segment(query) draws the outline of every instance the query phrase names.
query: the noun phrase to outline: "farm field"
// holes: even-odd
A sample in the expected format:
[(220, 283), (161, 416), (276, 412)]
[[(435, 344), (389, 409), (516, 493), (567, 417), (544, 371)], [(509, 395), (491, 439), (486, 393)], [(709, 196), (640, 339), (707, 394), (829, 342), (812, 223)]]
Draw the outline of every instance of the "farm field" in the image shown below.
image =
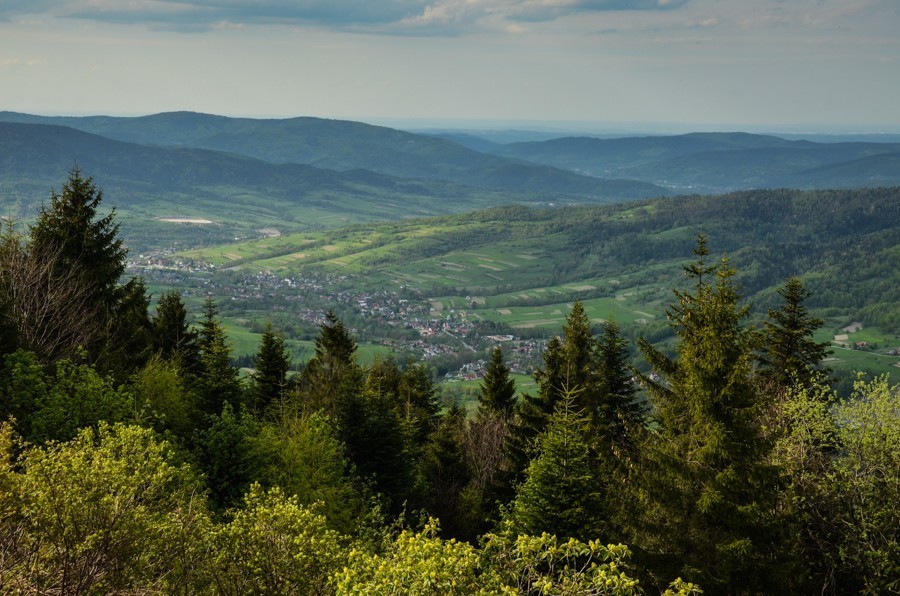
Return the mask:
[[(767, 310), (779, 305), (777, 290), (791, 274), (799, 276), (811, 293), (810, 310), (828, 314), (828, 324), (818, 341), (831, 341), (838, 330), (859, 316), (867, 325), (852, 338), (879, 348), (834, 354), (833, 369), (896, 372), (895, 359), (882, 354), (900, 346), (900, 337), (881, 331), (896, 328), (898, 316), (891, 277), (900, 267), (896, 250), (898, 226), (863, 209), (871, 197), (863, 193), (835, 194), (760, 191), (717, 198), (690, 197), (598, 207), (570, 207), (551, 209), (508, 207), (462, 215), (357, 225), (339, 229), (301, 232), (175, 254), (174, 258), (212, 263), (216, 270), (266, 271), (282, 276), (324, 272), (354, 294), (397, 292), (418, 303), (430, 319), (483, 328), (486, 335), (512, 334), (524, 338), (546, 338), (560, 329), (574, 300), (581, 300), (591, 321), (615, 320), (629, 338), (651, 337), (654, 343), (665, 343), (670, 336), (664, 309), (674, 301), (673, 289), (687, 290), (682, 267), (690, 258), (702, 220), (712, 264), (727, 255), (746, 304), (753, 309), (749, 321), (761, 322)], [(898, 201), (896, 196), (884, 190), (882, 201)], [(846, 245), (861, 247), (850, 253), (834, 247)], [(853, 229), (844, 225), (849, 216), (858, 220)]]

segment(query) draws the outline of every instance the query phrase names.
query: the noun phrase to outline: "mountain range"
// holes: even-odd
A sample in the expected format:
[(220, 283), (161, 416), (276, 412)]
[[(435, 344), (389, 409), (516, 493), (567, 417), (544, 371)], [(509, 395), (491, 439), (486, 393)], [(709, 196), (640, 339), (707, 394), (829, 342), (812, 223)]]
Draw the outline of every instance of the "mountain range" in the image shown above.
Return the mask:
[[(126, 229), (166, 215), (202, 217), (225, 225), (221, 234), (230, 239), (237, 231), (275, 225), (288, 231), (349, 223), (463, 212), (503, 204), (566, 204), (609, 203), (686, 193), (711, 193), (750, 188), (855, 188), (900, 185), (900, 143), (858, 142), (817, 142), (743, 133), (696, 133), (684, 135), (615, 138), (569, 137), (532, 142), (496, 143), (470, 135), (431, 136), (355, 122), (314, 118), (264, 119), (234, 118), (189, 112), (173, 112), (140, 117), (50, 117), (0, 111), (0, 205), (28, 220), (74, 166), (93, 177), (123, 214)], [(160, 229), (146, 234), (151, 239)]]

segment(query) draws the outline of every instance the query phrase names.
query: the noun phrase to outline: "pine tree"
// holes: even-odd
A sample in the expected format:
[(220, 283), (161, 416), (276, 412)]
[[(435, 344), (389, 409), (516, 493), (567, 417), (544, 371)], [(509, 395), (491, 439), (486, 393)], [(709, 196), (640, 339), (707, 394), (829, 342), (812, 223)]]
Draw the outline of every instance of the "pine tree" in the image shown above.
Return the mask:
[(786, 388), (797, 382), (804, 387), (811, 387), (819, 375), (828, 373), (828, 369), (821, 366), (822, 362), (830, 352), (827, 342), (817, 343), (812, 338), (812, 334), (823, 325), (823, 321), (809, 314), (803, 303), (810, 295), (798, 278), (792, 278), (777, 292), (783, 297), (783, 304), (779, 310), (769, 310), (769, 321), (765, 322), (763, 339), (765, 354), (761, 357), (766, 370), (766, 376), (779, 386)]
[(479, 415), (483, 417), (497, 415), (507, 419), (511, 418), (515, 405), (515, 381), (509, 377), (509, 370), (504, 363), (502, 349), (498, 346), (493, 350), (492, 358), (485, 371), (480, 387), (480, 392), (478, 399), (479, 405), (478, 409)]
[(463, 439), (466, 422), (464, 410), (453, 406), (439, 421), (424, 448), (418, 467), (418, 477), (424, 505), (430, 515), (440, 519), (446, 536), (460, 538), (473, 538), (471, 530), (472, 524), (471, 515), (464, 503), (463, 492), (469, 483), (472, 475), (466, 461), (463, 444)]
[(613, 449), (617, 458), (622, 456), (623, 452), (632, 452), (635, 448), (635, 435), (639, 434), (644, 424), (644, 406), (637, 398), (637, 386), (632, 380), (632, 374), (628, 361), (628, 349), (625, 341), (620, 334), (618, 325), (611, 321), (605, 324), (598, 345), (598, 374), (596, 379), (599, 402), (595, 425), (598, 433), (605, 443)]
[(194, 388), (198, 395), (200, 409), (206, 413), (216, 415), (220, 413), (224, 404), (228, 404), (236, 410), (242, 401), (243, 390), (238, 370), (230, 365), (230, 350), (226, 342), (226, 336), (218, 320), (218, 310), (212, 298), (207, 297), (204, 307), (204, 317), (200, 325), (198, 344), (200, 351), (200, 373), (195, 383)]
[(571, 390), (565, 390), (543, 433), (538, 438), (536, 455), (527, 468), (525, 482), (520, 486), (512, 507), (512, 520), (518, 532), (537, 536), (545, 532), (564, 538), (575, 538), (581, 540), (596, 539), (604, 533), (599, 523), (602, 506), (599, 480), (593, 472), (589, 459), (589, 419), (577, 405), (577, 398)]
[(146, 306), (148, 302), (144, 283), (135, 279), (120, 287), (119, 281), (125, 270), (127, 251), (118, 235), (119, 227), (115, 220), (115, 208), (106, 216), (98, 217), (98, 208), (104, 197), (91, 178), (84, 178), (76, 167), (70, 173), (60, 194), (52, 193), (50, 207), (42, 209), (30, 231), (29, 254), (46, 261), (52, 266), (52, 279), (48, 286), (48, 293), (59, 290), (54, 280), (62, 280), (69, 286), (73, 301), (84, 311), (69, 318), (83, 329), (84, 345), (91, 359), (104, 369), (123, 378), (142, 365), (149, 356)]
[(744, 325), (748, 308), (740, 306), (733, 271), (725, 259), (716, 267), (707, 266), (705, 239), (701, 234), (695, 251), (696, 261), (685, 268), (694, 285), (693, 293), (676, 291), (677, 304), (668, 307), (667, 314), (678, 340), (676, 359), (672, 359), (642, 340), (642, 351), (661, 380), (642, 377), (655, 407), (656, 429), (644, 447), (644, 471), (641, 526), (633, 538), (654, 559), (657, 570), (700, 581), (708, 592), (762, 591), (777, 581), (772, 553), (778, 534), (773, 513), (777, 479), (773, 468), (765, 462), (769, 450), (756, 420), (765, 404), (751, 377), (755, 334)]
[(190, 374), (196, 372), (199, 361), (199, 349), (197, 345), (197, 333), (191, 329), (187, 319), (187, 311), (178, 292), (174, 289), (163, 293), (158, 302), (155, 314), (152, 320), (154, 349), (167, 359), (177, 359), (182, 369)]
[(253, 377), (253, 386), (250, 392), (250, 409), (256, 413), (263, 412), (272, 402), (282, 398), (287, 384), (287, 375), (290, 365), (290, 357), (286, 349), (283, 336), (277, 334), (273, 331), (271, 323), (267, 323), (266, 327), (261, 339), (256, 358), (256, 371)]
[(115, 222), (115, 208), (106, 216), (97, 219), (97, 211), (103, 196), (91, 178), (83, 178), (79, 169), (74, 167), (60, 194), (52, 193), (50, 208), (41, 210), (35, 224), (31, 229), (31, 250), (41, 253), (59, 252), (60, 256), (58, 267), (62, 270), (75, 268), (92, 289), (96, 300), (110, 310), (122, 294), (117, 284), (125, 269), (126, 250), (118, 236), (119, 225)]
[(544, 353), (544, 368), (535, 372), (534, 377), (539, 389), (538, 396), (523, 396), (516, 411), (516, 417), (510, 429), (505, 448), (509, 457), (512, 475), (511, 482), (516, 485), (521, 479), (521, 475), (533, 454), (534, 442), (546, 427), (548, 420), (565, 391), (570, 391), (577, 396), (578, 405), (592, 420), (597, 414), (600, 401), (597, 382), (597, 344), (591, 333), (591, 326), (581, 303), (576, 301), (566, 320), (562, 340), (554, 338), (549, 341)]
[(326, 320), (320, 327), (319, 334), (315, 340), (315, 356), (309, 360), (300, 376), (300, 393), (302, 401), (302, 408), (308, 411), (324, 410), (328, 414), (333, 414), (340, 406), (339, 402), (342, 394), (342, 386), (348, 375), (358, 373), (355, 361), (356, 344), (349, 331), (330, 308), (326, 315)]

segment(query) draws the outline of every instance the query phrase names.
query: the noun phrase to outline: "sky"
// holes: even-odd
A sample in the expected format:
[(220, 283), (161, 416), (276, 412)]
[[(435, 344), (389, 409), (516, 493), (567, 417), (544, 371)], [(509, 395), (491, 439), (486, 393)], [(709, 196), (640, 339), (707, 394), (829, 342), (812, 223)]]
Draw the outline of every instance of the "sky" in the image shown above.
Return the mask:
[(654, 123), (686, 128), (900, 132), (900, 0), (0, 0), (0, 109), (47, 115), (137, 115), (186, 110), (233, 116), (268, 117), (314, 116), (365, 121), (439, 123), (593, 123), (613, 127)]

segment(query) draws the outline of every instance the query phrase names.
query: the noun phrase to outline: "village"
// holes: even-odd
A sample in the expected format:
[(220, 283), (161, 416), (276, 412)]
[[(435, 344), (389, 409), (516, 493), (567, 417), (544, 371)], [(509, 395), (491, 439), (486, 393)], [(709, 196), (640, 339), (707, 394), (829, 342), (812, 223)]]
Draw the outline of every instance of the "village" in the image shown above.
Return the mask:
[(243, 322), (253, 332), (261, 332), (265, 321), (270, 321), (287, 339), (312, 340), (325, 320), (325, 313), (331, 308), (344, 321), (358, 342), (380, 345), (419, 361), (442, 360), (440, 380), (475, 380), (481, 377), (487, 362), (489, 350), (498, 345), (503, 347), (507, 365), (512, 373), (529, 374), (540, 365), (545, 343), (543, 339), (523, 339), (511, 334), (499, 335), (481, 335), (476, 322), (467, 317), (465, 312), (435, 310), (428, 298), (415, 291), (360, 290), (349, 276), (315, 271), (281, 277), (271, 272), (253, 272), (238, 270), (220, 270), (208, 263), (177, 259), (167, 254), (130, 260), (127, 275), (142, 277), (149, 287), (178, 290), (186, 302), (213, 297), (223, 318), (234, 318)]

